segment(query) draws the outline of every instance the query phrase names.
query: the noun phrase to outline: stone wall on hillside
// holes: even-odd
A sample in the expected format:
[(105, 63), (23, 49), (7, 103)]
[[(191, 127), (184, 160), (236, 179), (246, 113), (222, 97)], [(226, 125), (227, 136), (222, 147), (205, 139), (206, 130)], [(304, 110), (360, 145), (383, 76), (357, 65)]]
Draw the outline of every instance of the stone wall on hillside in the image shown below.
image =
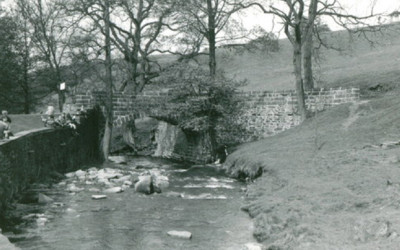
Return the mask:
[(83, 165), (91, 162), (100, 161), (101, 157), (99, 149), (99, 125), (100, 111), (95, 109), (88, 112), (86, 118), (82, 118), (82, 120), (76, 131), (67, 128), (53, 129), (44, 128), (21, 132), (17, 134), (9, 140), (4, 140), (0, 142), (0, 219), (6, 209), (8, 204), (19, 197), (20, 194), (32, 183), (48, 180), (54, 172), (63, 173), (79, 169)]
[[(297, 99), (295, 91), (250, 91), (248, 92), (238, 92), (237, 94), (241, 102), (241, 110), (237, 116), (227, 117), (228, 121), (223, 122), (219, 129), (219, 142), (229, 144), (241, 142), (245, 142), (267, 137), (286, 130), (299, 124), (300, 118), (297, 112)], [(144, 92), (135, 97), (131, 94), (117, 93), (114, 94), (114, 124), (117, 128), (127, 121), (137, 118), (149, 116), (158, 117), (168, 113), (168, 109), (175, 105), (167, 101), (173, 96), (173, 92), (167, 92), (153, 91), (151, 92)], [(312, 111), (320, 111), (339, 104), (355, 102), (360, 99), (360, 90), (356, 88), (344, 89), (324, 89), (314, 90), (306, 93), (305, 99), (307, 108)], [(94, 105), (104, 103), (105, 92), (88, 92), (76, 95), (67, 106), (87, 109), (96, 106)]]
[[(234, 138), (231, 140), (237, 140), (241, 142), (245, 142), (267, 137), (278, 133), (293, 127), (299, 125), (300, 121), (300, 117), (297, 113), (297, 97), (295, 91), (276, 91), (272, 92), (264, 91), (254, 91), (250, 92), (242, 92), (237, 94), (240, 96), (242, 110), (240, 114), (230, 118), (230, 124), (235, 124), (244, 128), (240, 134), (235, 136), (241, 138)], [(307, 109), (313, 112), (325, 110), (333, 106), (341, 104), (354, 102), (360, 99), (360, 90), (355, 88), (349, 89), (343, 89), (323, 89), (306, 92), (305, 101)], [(221, 133), (225, 133), (221, 137), (227, 138), (231, 132), (229, 126), (226, 130), (222, 128)]]

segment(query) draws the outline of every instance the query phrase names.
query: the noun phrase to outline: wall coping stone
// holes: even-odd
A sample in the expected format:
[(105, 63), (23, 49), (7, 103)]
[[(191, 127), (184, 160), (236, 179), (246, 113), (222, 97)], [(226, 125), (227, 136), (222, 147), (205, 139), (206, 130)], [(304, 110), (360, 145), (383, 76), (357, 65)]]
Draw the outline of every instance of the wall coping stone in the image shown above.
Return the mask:
[(44, 127), (42, 128), (33, 129), (29, 130), (21, 131), (17, 133), (13, 136), (8, 139), (4, 139), (0, 140), (0, 146), (6, 144), (10, 142), (18, 139), (22, 137), (27, 136), (34, 134), (40, 134), (46, 132), (52, 131), (53, 130), (52, 128)]

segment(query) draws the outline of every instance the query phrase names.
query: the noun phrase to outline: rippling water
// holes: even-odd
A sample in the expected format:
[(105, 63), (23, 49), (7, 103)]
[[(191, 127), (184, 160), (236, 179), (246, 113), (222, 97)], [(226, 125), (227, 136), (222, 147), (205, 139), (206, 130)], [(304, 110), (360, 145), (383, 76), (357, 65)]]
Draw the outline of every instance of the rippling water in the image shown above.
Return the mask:
[[(127, 165), (115, 165), (109, 164), (105, 167), (116, 167), (132, 171), (143, 171), (143, 169), (161, 169), (164, 175), (168, 176), (170, 183), (169, 187), (160, 194), (145, 195), (134, 192), (134, 188), (130, 188), (121, 193), (113, 194), (107, 194), (107, 199), (101, 200), (94, 200), (90, 197), (95, 193), (88, 191), (90, 187), (85, 187), (85, 191), (74, 194), (65, 191), (65, 186), (57, 185), (48, 191), (47, 195), (53, 198), (55, 202), (41, 206), (38, 213), (25, 216), (27, 220), (35, 218), (32, 223), (27, 223), (23, 228), (20, 235), (13, 235), (9, 238), (19, 247), (23, 249), (154, 249), (241, 249), (245, 243), (254, 242), (251, 232), (251, 221), (245, 213), (240, 210), (244, 194), (243, 189), (244, 185), (219, 173), (212, 168), (203, 166), (188, 166), (167, 161), (148, 158), (132, 158)], [(193, 235), (191, 240), (173, 238), (167, 235), (169, 230), (189, 231)], [(141, 170), (135, 170), (140, 166)], [(173, 191), (174, 197), (170, 195)]]

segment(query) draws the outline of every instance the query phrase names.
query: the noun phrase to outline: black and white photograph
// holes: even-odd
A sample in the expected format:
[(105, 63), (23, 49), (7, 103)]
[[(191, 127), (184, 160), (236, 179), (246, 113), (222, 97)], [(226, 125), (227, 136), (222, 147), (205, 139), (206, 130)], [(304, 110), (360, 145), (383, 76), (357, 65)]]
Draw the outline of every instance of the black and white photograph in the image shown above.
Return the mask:
[(392, 0), (0, 0), (0, 250), (354, 250), (400, 250), (400, 1)]

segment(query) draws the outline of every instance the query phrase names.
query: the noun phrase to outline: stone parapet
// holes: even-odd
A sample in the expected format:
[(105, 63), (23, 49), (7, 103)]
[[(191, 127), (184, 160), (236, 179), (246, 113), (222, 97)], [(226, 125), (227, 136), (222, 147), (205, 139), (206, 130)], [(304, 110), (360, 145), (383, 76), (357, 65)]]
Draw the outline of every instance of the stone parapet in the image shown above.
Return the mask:
[[(292, 90), (284, 91), (244, 91), (236, 93), (242, 109), (239, 115), (226, 118), (232, 120), (228, 123), (238, 125), (242, 128), (239, 133), (226, 126), (220, 130), (220, 138), (225, 138), (230, 133), (235, 133), (236, 142), (244, 142), (264, 138), (286, 130), (299, 124), (301, 119), (297, 113), (297, 99), (296, 92)], [(114, 94), (113, 102), (114, 104), (114, 125), (117, 127), (132, 119), (149, 116), (156, 117), (161, 117), (169, 112), (176, 104), (169, 102), (169, 99), (175, 94), (171, 91), (146, 91), (136, 96), (131, 94), (119, 92)], [(332, 89), (316, 89), (305, 93), (305, 101), (307, 109), (313, 112), (317, 111), (321, 111), (336, 105), (358, 101), (360, 97), (360, 90), (356, 88), (344, 89), (340, 88)], [(75, 95), (72, 105), (89, 109), (95, 106), (96, 104), (103, 105), (106, 96), (104, 92), (89, 92)], [(221, 143), (225, 140), (221, 139)]]

